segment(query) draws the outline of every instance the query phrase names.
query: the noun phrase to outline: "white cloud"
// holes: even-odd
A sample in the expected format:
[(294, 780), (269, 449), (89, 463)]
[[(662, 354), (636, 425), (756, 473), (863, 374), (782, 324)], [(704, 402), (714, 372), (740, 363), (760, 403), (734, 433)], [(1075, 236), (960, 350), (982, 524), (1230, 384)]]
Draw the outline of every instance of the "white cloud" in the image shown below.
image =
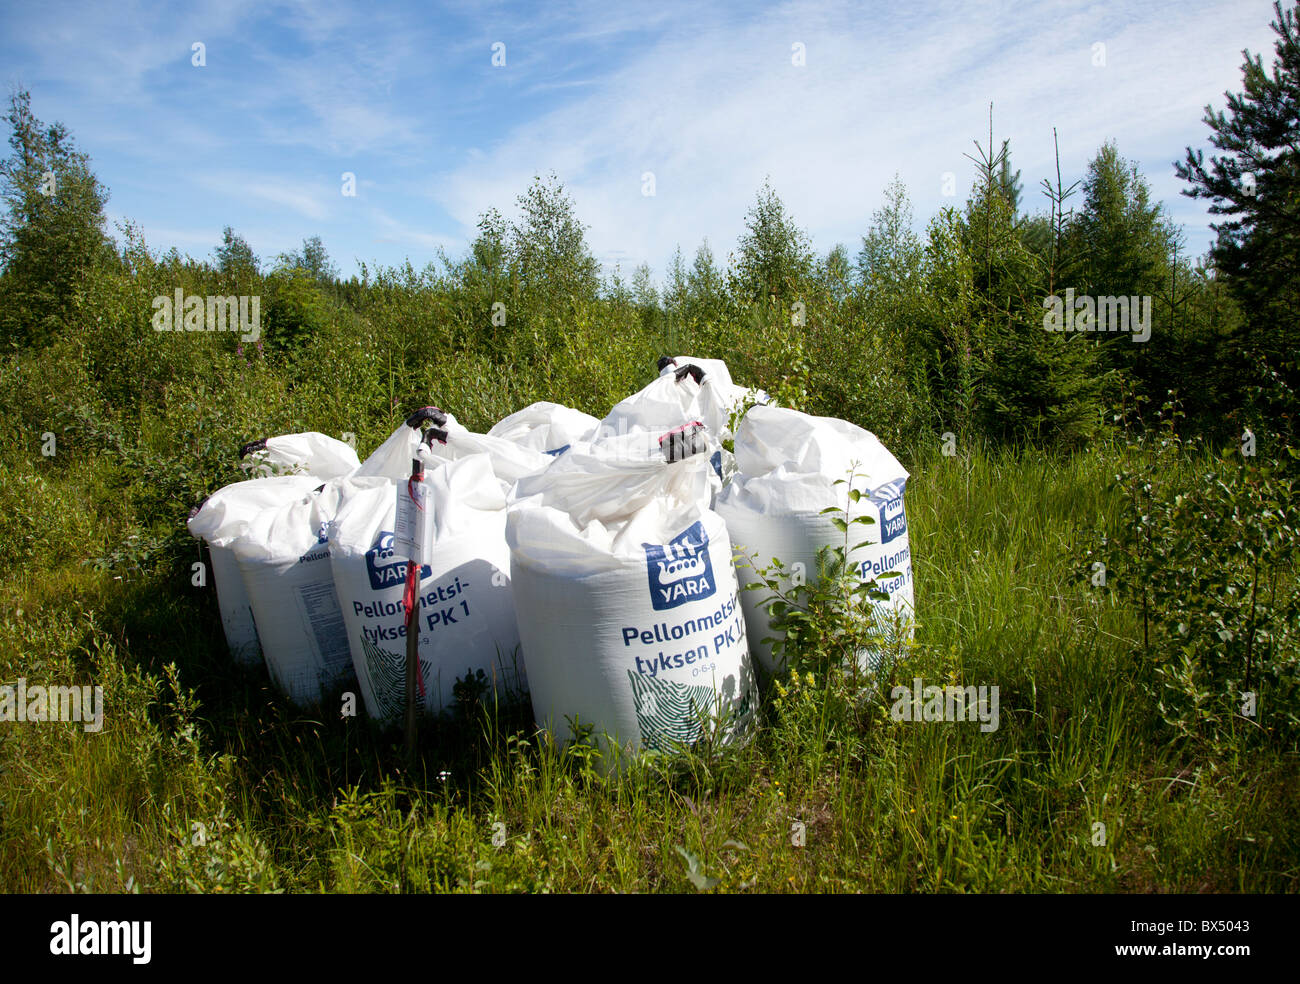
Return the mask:
[(195, 176), (198, 186), (221, 195), (235, 202), (244, 203), (252, 202), (268, 204), (315, 221), (325, 220), (331, 216), (331, 209), (324, 203), (339, 195), (338, 186), (327, 186), (318, 181), (312, 184), (272, 175), (229, 173), (208, 173)]
[[(466, 244), (455, 237), (440, 236), (432, 234), (414, 227), (408, 223), (394, 218), (381, 209), (375, 208), (370, 212), (373, 223), (386, 234), (375, 241), (411, 246), (433, 254), (440, 246), (446, 248), (449, 254), (455, 257), (457, 249), (463, 248)], [(412, 257), (412, 262), (418, 266), (417, 258)]]
[(373, 40), (335, 41), (299, 58), (285, 59), (273, 46), (259, 46), (254, 54), (267, 76), (244, 92), (241, 99), (251, 119), (258, 122), (261, 140), (280, 145), (302, 145), (321, 153), (347, 158), (366, 151), (385, 153), (428, 139), (427, 119), (420, 121), (400, 108), (401, 102), (393, 97), (393, 86), (400, 77), (400, 68), (418, 53), (415, 41), (395, 28)]
[[(1271, 0), (1162, 0), (1119, 7), (1065, 0), (1028, 0), (1015, 6), (931, 0), (920, 5), (812, 0), (729, 8), (676, 1), (627, 9), (599, 0), (533, 5), (356, 7), (341, 0), (204, 0), (195, 8), (160, 8), (130, 0), (127, 6), (17, 7), (0, 46), (26, 76), (42, 81), (33, 94), (37, 115), (67, 120), (82, 147), (113, 168), (100, 176), (154, 228), (185, 232), (171, 217), (196, 204), (244, 231), (264, 222), (268, 239), (291, 246), (319, 227), (345, 255), (382, 240), (426, 255), (440, 243), (453, 252), (472, 239), (478, 214), (492, 206), (507, 212), (534, 175), (554, 169), (576, 200), (595, 255), (628, 271), (647, 260), (661, 277), (675, 244), (689, 257), (706, 236), (723, 262), (766, 175), (821, 252), (842, 241), (854, 252), (895, 171), (911, 190), (918, 223), (964, 198), (973, 176), (973, 139), (986, 142), (988, 102), (995, 102), (995, 139), (1010, 138), (1026, 209), (1044, 206), (1037, 181), (1053, 172), (1052, 126), (1058, 127), (1065, 181), (1078, 179), (1103, 140), (1115, 139), (1201, 252), (1208, 239), (1205, 205), (1184, 198), (1171, 166), (1187, 144), (1204, 145), (1203, 106), (1240, 87), (1241, 47), (1272, 57)], [(208, 44), (209, 69), (191, 68), (188, 47), (197, 39)], [(338, 183), (344, 170), (356, 172), (362, 194), (342, 200)], [(490, 44), (499, 39), (508, 45), (508, 68), (490, 68)], [(956, 175), (957, 198), (939, 195), (943, 172)], [(644, 171), (655, 173), (655, 197), (641, 195)], [(792, 43), (805, 45), (806, 66), (791, 65)], [(1096, 41), (1106, 45), (1105, 67), (1091, 64)]]
[[(706, 235), (725, 257), (765, 174), (822, 251), (841, 240), (854, 249), (895, 170), (910, 187), (919, 220), (954, 202), (940, 197), (940, 175), (954, 171), (962, 197), (975, 171), (962, 155), (987, 142), (987, 103), (994, 101), (994, 139), (1012, 138), (1013, 165), (1021, 170), (1026, 208), (1041, 208), (1037, 181), (1053, 171), (1052, 126), (1060, 131), (1063, 170), (1078, 178), (1102, 141), (1115, 138), (1123, 155), (1138, 160), (1155, 193), (1204, 239), (1205, 213), (1180, 201), (1170, 165), (1188, 142), (1203, 141), (1202, 106), (1239, 85), (1240, 48), (1272, 52), (1268, 2), (1146, 5), (1117, 13), (1045, 0), (1016, 6), (1012, 15), (963, 7), (900, 8), (879, 16), (841, 5), (791, 4), (736, 22), (688, 17), (682, 29), (631, 55), (595, 88), (548, 114), (509, 129), (495, 145), (479, 148), (430, 184), (429, 194), (468, 230), (484, 208), (511, 203), (534, 173), (554, 169), (574, 197), (597, 256), (631, 249), (631, 265), (647, 259), (661, 275), (676, 243), (688, 256)], [(642, 198), (640, 175), (648, 169), (656, 175), (656, 197)], [(806, 67), (791, 65), (792, 42), (805, 44)], [(1106, 66), (1091, 64), (1096, 40), (1106, 44)]]
[(107, 98), (119, 99), (128, 94), (146, 95), (147, 83), (159, 70), (199, 70), (191, 65), (192, 45), (196, 41), (212, 47), (236, 34), (237, 28), (258, 5), (251, 0), (200, 0), (185, 7), (183, 16), (159, 10), (158, 6), (137, 2), (77, 5), (75, 12), (46, 3), (5, 11), (6, 31), (21, 39), (38, 77), (44, 82), (61, 82), (98, 92)]

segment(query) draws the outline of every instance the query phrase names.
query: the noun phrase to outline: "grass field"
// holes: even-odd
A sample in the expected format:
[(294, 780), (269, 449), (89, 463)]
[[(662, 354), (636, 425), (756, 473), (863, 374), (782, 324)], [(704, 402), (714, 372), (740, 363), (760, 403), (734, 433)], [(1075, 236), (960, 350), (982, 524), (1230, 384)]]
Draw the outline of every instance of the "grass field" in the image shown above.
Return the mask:
[[(1087, 111), (1050, 120), (1054, 168), (1046, 168), (1048, 125), (989, 101), (963, 61), (958, 115), (916, 145), (863, 162), (857, 126), (845, 153), (816, 154), (787, 126), (753, 128), (696, 175), (672, 141), (693, 130), (660, 109), (679, 77), (626, 94), (647, 132), (669, 119), (663, 196), (592, 137), (587, 114), (540, 112), (514, 163), (473, 150), (510, 148), (512, 127), (489, 100), (510, 93), (511, 112), (587, 88), (485, 88), (481, 61), (462, 106), (442, 92), (426, 107), (488, 122), (432, 144), (431, 185), (411, 143), (340, 155), (322, 100), (272, 100), (274, 182), (123, 170), (133, 142), (93, 126), (88, 147), (32, 109), (80, 111), (41, 60), (38, 97), (15, 83), (7, 111), (10, 153), (0, 161), (0, 892), (1295, 892), (1300, 887), (1300, 12), (1274, 4), (1275, 57), (1243, 51), (1243, 90), (1187, 128), (1130, 82), (1145, 59), (1091, 75)], [(191, 507), (245, 475), (236, 452), (249, 441), (310, 430), (352, 443), (363, 458), (419, 407), (436, 404), (475, 434), (539, 400), (602, 418), (683, 351), (722, 360), (731, 378), (783, 406), (870, 429), (911, 471), (905, 494), (917, 616), (914, 636), (879, 641), (847, 579), (816, 579), (785, 626), (791, 665), (763, 693), (744, 742), (723, 742), (721, 726), (678, 754), (603, 761), (589, 742), (557, 743), (537, 728), (526, 697), (476, 698), (460, 686), (454, 716), (424, 725), (409, 755), (402, 735), (342, 713), (337, 693), (309, 713), (285, 701), (264, 668), (235, 666), (224, 637), (204, 548), (186, 533)], [(100, 687), (103, 727), (26, 719), (28, 687)], [(1228, 65), (1209, 45), (1243, 30), (1238, 10), (1212, 33), (1152, 19), (1153, 52), (1186, 48), (1179, 64)], [(576, 33), (582, 56), (511, 57), (515, 81), (639, 50)], [(227, 100), (239, 112), (230, 154), (211, 154), (219, 128), (178, 127), (173, 143), (203, 131), (196, 160), (242, 160), (264, 99)], [(122, 97), (149, 93), (141, 75), (178, 69), (194, 80), (239, 76), (214, 48), (139, 69)], [(766, 174), (740, 224), (721, 221), (758, 161), (794, 162), (777, 180), (816, 224), (805, 229)], [(1095, 127), (1108, 85), (1124, 120), (1138, 121), (1140, 158)], [(898, 695), (933, 686), (954, 699), (929, 720), (900, 719)], [(572, 169), (533, 174), (511, 204), (489, 201), (524, 160)], [(704, 60), (737, 84), (787, 85), (728, 62), (732, 41)], [(997, 718), (954, 719), (956, 690), (986, 694)], [(158, 74), (187, 119), (196, 83)], [(91, 151), (127, 186), (114, 208)], [(1168, 206), (1171, 156), (1182, 195), (1209, 211)], [(857, 666), (879, 643), (883, 668), (864, 687)], [(441, 180), (464, 150), (474, 181)], [(1164, 140), (1153, 185), (1138, 166)], [(326, 155), (344, 170), (340, 196), (327, 181)], [(923, 15), (924, 52), (935, 53), (933, 24)], [(285, 48), (293, 65), (320, 40)]]
[(226, 655), (212, 590), (190, 587), (187, 567), (128, 558), (102, 570), (84, 563), (80, 544), (123, 517), (121, 499), (91, 471), (43, 472), (39, 458), (1, 475), (11, 510), (24, 502), (30, 515), (7, 519), (11, 559), (0, 582), (0, 680), (99, 682), (105, 689), (105, 728), (89, 735), (78, 724), (0, 725), (0, 887), (8, 891), (979, 891), (1294, 891), (1300, 878), (1300, 787), (1295, 756), (1269, 745), (1224, 745), (1209, 753), (1169, 741), (1140, 651), (1136, 613), (1092, 585), (1080, 563), (1097, 526), (1116, 523), (1125, 503), (1112, 484), (1117, 449), (1065, 456), (1009, 452), (913, 453), (907, 503), (920, 626), (900, 681), (999, 687), (999, 728), (986, 734), (977, 723), (895, 722), (879, 701), (861, 712), (837, 698), (828, 676), (785, 679), (770, 691), (758, 734), (744, 749), (699, 747), (689, 755), (644, 760), (618, 778), (605, 778), (580, 746), (560, 753), (535, 732), (526, 707), (471, 707), (459, 720), (424, 732), (419, 766), (407, 771), (397, 735), (375, 735), (363, 719), (324, 720), (297, 712), (271, 690), (266, 674), (235, 669)]

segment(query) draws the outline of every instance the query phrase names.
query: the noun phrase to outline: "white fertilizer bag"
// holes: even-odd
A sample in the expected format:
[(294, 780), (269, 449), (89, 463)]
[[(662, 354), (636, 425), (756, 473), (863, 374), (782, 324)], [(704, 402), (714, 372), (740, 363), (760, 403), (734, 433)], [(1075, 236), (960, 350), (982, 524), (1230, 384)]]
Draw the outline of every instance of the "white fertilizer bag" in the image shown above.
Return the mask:
[(658, 430), (674, 427), (688, 421), (700, 420), (719, 441), (732, 439), (731, 418), (747, 402), (763, 404), (771, 399), (764, 391), (735, 385), (725, 364), (719, 360), (665, 357), (659, 360), (660, 377), (639, 391), (617, 404), (600, 424), (599, 438), (618, 435), (640, 428)]
[[(542, 472), (521, 479), (513, 489), (512, 502), (540, 495), (540, 502), (565, 510), (579, 526), (638, 509), (662, 496), (664, 464), (699, 454), (713, 463), (721, 447), (698, 420), (658, 434), (647, 430), (636, 430), (625, 435), (577, 444)], [(706, 508), (721, 489), (721, 482), (714, 467), (691, 473), (694, 484), (690, 486), (691, 500)], [(675, 494), (686, 495), (687, 486), (678, 483)], [(572, 455), (572, 460), (559, 464)]]
[[(428, 441), (446, 435), (448, 429), (458, 429), (463, 430), (452, 415), (432, 406), (426, 406), (412, 414), (363, 462), (355, 474), (359, 477), (384, 477), (394, 481), (405, 481), (410, 474), (412, 461), (417, 455), (419, 448)], [(426, 421), (430, 423), (432, 429), (421, 432), (421, 426)]]
[(685, 356), (663, 356), (658, 361), (659, 376), (671, 375), (686, 365), (696, 365), (703, 369), (708, 376), (727, 387), (734, 385), (729, 369), (723, 360)]
[[(725, 524), (707, 507), (710, 469), (705, 453), (667, 462), (663, 456), (608, 458), (597, 444), (572, 447), (545, 472), (521, 482), (507, 522), (515, 606), (536, 721), (563, 743), (572, 739), (572, 725), (590, 726), (603, 751), (610, 752), (606, 737), (623, 750), (668, 749), (700, 739), (708, 718), (730, 712), (729, 739), (743, 735), (755, 703), (754, 683)], [(705, 446), (670, 439), (665, 445), (671, 458)]]
[[(520, 675), (519, 640), (509, 580), (509, 552), (504, 539), (507, 485), (495, 477), (490, 456), (478, 453), (449, 462), (432, 461), (425, 473), (426, 505), (433, 519), (420, 573), (419, 657), (425, 710), (436, 715), (454, 708), (456, 680), (480, 673), (500, 694), (523, 693), (527, 685)], [(379, 722), (399, 722), (405, 705), (406, 626), (403, 599), (408, 559), (394, 544), (397, 493), (406, 483), (389, 483), (355, 494), (337, 513), (329, 533), (330, 562), (350, 649), (367, 712)]]
[(350, 497), (373, 487), (390, 485), (385, 478), (340, 478), (288, 505), (257, 514), (234, 544), (234, 551), (252, 609), (270, 677), (279, 690), (300, 706), (316, 706), (330, 690), (354, 677), (351, 656), (331, 572), (326, 533), (329, 522)]
[(553, 456), (504, 438), (470, 432), (459, 425), (449, 424), (446, 429), (447, 435), (445, 439), (432, 439), (426, 446), (431, 459), (454, 461), (472, 455), (487, 454), (496, 477), (511, 485), (525, 476), (535, 474), (545, 469), (550, 463)]
[(692, 363), (659, 377), (638, 392), (618, 403), (601, 422), (597, 440), (603, 440), (641, 430), (647, 430), (657, 433), (699, 420), (719, 441), (730, 435), (728, 420), (730, 412), (729, 395), (723, 391), (721, 381), (716, 382), (706, 371)]
[(241, 468), (260, 476), (295, 474), (306, 474), (318, 477), (321, 482), (346, 475), (356, 470), (360, 464), (356, 452), (350, 445), (318, 432), (305, 432), (265, 438), (245, 445), (240, 450)]
[(537, 402), (504, 418), (487, 431), (487, 436), (509, 440), (528, 448), (554, 456), (561, 453), (573, 444), (592, 440), (601, 422), (590, 415), (569, 407), (549, 402)]
[(261, 658), (261, 650), (249, 600), (230, 545), (246, 530), (249, 521), (261, 511), (277, 507), (301, 498), (321, 483), (316, 477), (298, 475), (256, 479), (227, 485), (204, 501), (190, 516), (187, 524), (190, 534), (207, 542), (223, 629), (228, 646), (235, 660), (243, 665), (257, 665)]
[[(511, 484), (523, 476), (541, 471), (550, 463), (551, 457), (542, 452), (501, 437), (472, 433), (448, 414), (435, 407), (425, 407), (410, 416), (361, 466), (356, 473), (359, 477), (380, 476), (402, 482), (410, 475), (411, 461), (422, 446), (431, 459), (453, 460), (484, 453), (490, 457), (495, 476)], [(432, 424), (432, 429), (421, 431), (420, 425), (427, 420)]]
[[(725, 362), (717, 359), (698, 358), (690, 356), (663, 356), (658, 361), (659, 376), (678, 374), (684, 366), (696, 365), (705, 372), (705, 377), (711, 379), (728, 414), (742, 406), (747, 399), (753, 404), (769, 404), (772, 398), (763, 389), (747, 387), (735, 383)], [(732, 437), (729, 431), (722, 437)]]
[[(870, 516), (874, 523), (849, 523), (849, 547), (865, 539), (870, 543), (849, 551), (848, 560), (858, 580), (867, 580), (893, 570), (898, 575), (877, 583), (891, 600), (874, 603), (874, 619), (882, 631), (888, 631), (895, 613), (909, 626), (914, 605), (912, 566), (903, 500), (908, 473), (872, 433), (842, 420), (807, 415), (793, 410), (764, 406), (751, 408), (738, 428), (735, 447), (737, 475), (718, 497), (714, 508), (724, 519), (736, 552), (737, 572), (742, 585), (760, 581), (754, 569), (769, 567), (775, 557), (790, 571), (790, 585), (800, 575), (810, 583), (818, 576), (817, 555), (820, 548), (844, 546), (845, 534), (831, 522), (837, 513), (822, 514), (827, 507), (848, 511), (848, 517)], [(762, 588), (741, 591), (752, 651), (770, 674), (785, 669), (777, 666), (771, 646), (761, 640), (781, 636), (770, 624), (767, 607), (774, 598)], [(878, 653), (860, 653), (864, 670), (880, 657)], [(849, 476), (861, 499), (851, 502)]]

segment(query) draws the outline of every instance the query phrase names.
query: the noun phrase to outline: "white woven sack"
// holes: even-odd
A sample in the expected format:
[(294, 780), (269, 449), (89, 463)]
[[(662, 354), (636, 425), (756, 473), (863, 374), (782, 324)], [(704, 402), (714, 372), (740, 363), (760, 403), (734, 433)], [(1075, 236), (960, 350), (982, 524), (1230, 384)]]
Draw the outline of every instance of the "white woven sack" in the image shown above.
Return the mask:
[[(430, 407), (419, 411), (398, 427), (358, 469), (357, 476), (383, 476), (395, 481), (403, 480), (410, 475), (411, 463), (421, 447), (432, 459), (455, 460), (476, 454), (488, 453), (497, 477), (511, 484), (522, 477), (542, 470), (551, 462), (551, 456), (504, 438), (470, 432), (451, 415)], [(430, 419), (438, 433), (436, 437), (419, 429), (422, 419)]]
[(244, 665), (257, 665), (261, 660), (261, 649), (250, 603), (231, 545), (246, 529), (249, 522), (259, 512), (299, 499), (320, 484), (320, 480), (307, 474), (256, 479), (227, 485), (205, 500), (189, 519), (187, 524), (190, 534), (207, 542), (223, 629), (229, 650), (236, 661)]
[[(716, 500), (715, 508), (725, 521), (736, 550), (737, 572), (742, 585), (758, 583), (756, 568), (765, 568), (778, 558), (789, 572), (782, 590), (792, 588), (799, 578), (811, 583), (818, 575), (817, 554), (822, 547), (844, 546), (846, 536), (831, 520), (869, 516), (874, 523), (849, 523), (849, 562), (860, 581), (893, 571), (898, 574), (876, 584), (891, 600), (873, 603), (872, 619), (883, 632), (890, 632), (895, 612), (909, 632), (914, 605), (911, 556), (903, 500), (908, 473), (873, 433), (836, 418), (816, 417), (785, 408), (752, 407), (738, 427), (735, 448), (737, 474)], [(775, 598), (766, 588), (741, 590), (753, 654), (768, 673), (782, 671), (765, 639), (783, 637), (771, 624), (767, 608)], [(870, 667), (880, 654), (875, 650), (857, 654), (865, 669)], [(858, 502), (850, 501), (850, 487), (861, 493)], [(822, 514), (831, 506), (837, 513)]]
[(684, 365), (696, 365), (705, 371), (706, 375), (728, 387), (732, 387), (734, 384), (728, 367), (723, 359), (699, 358), (691, 356), (662, 357), (659, 361), (659, 376), (672, 375)]
[(520, 483), (507, 523), (515, 606), (536, 721), (563, 743), (573, 738), (572, 728), (590, 725), (603, 750), (609, 751), (609, 741), (632, 753), (644, 748), (668, 750), (701, 737), (705, 719), (728, 712), (731, 737), (742, 733), (754, 706), (753, 679), (725, 524), (706, 505), (711, 493), (707, 455), (696, 454), (670, 464), (654, 457), (611, 459), (595, 444), (573, 447), (545, 472)]
[[(664, 430), (692, 420), (699, 420), (719, 442), (732, 439), (731, 417), (748, 402), (762, 404), (771, 399), (764, 391), (735, 385), (725, 364), (719, 360), (680, 356), (672, 359), (661, 359), (660, 376), (641, 390), (618, 403), (601, 422), (597, 436), (601, 439), (639, 429)], [(721, 474), (725, 470), (720, 462), (714, 461)]]
[(381, 477), (350, 477), (335, 480), (291, 504), (259, 513), (232, 546), (251, 605), (269, 673), (277, 688), (299, 706), (315, 706), (332, 690), (353, 680), (352, 661), (330, 567), (326, 532), (330, 522), (349, 497), (389, 482)]
[(299, 474), (306, 474), (318, 477), (321, 482), (346, 475), (356, 470), (360, 464), (355, 450), (348, 444), (318, 432), (305, 432), (275, 436), (245, 445), (241, 468), (260, 476)]
[(487, 431), (487, 437), (506, 439), (536, 451), (540, 451), (552, 456), (561, 453), (573, 444), (592, 440), (601, 422), (593, 416), (563, 405), (544, 401), (534, 403), (504, 418)]
[(724, 391), (722, 380), (716, 380), (705, 371), (699, 379), (685, 372), (680, 375), (670, 372), (660, 376), (639, 391), (616, 404), (600, 423), (596, 439), (603, 440), (641, 430), (662, 432), (693, 421), (700, 421), (718, 441), (730, 434), (728, 423), (731, 407), (730, 394)]
[[(454, 708), (456, 680), (481, 674), (502, 696), (526, 690), (509, 578), (509, 553), (504, 536), (507, 486), (495, 477), (489, 455), (479, 453), (449, 462), (432, 461), (424, 476), (428, 491), (425, 501), (432, 517), (420, 578), (419, 658), (425, 693), (425, 710), (436, 715)], [(389, 724), (400, 719), (405, 703), (406, 626), (403, 599), (408, 560), (393, 549), (398, 483), (388, 483), (354, 495), (338, 512), (329, 531), (330, 563), (351, 653), (367, 712), (375, 719)]]

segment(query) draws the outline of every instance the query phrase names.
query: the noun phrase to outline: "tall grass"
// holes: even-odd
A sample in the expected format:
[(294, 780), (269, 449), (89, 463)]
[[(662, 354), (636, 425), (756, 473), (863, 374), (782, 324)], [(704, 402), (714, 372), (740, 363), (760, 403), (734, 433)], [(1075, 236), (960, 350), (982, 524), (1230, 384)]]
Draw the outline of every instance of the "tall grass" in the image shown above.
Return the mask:
[(148, 520), (114, 498), (111, 463), (64, 471), (38, 459), (9, 460), (1, 487), (5, 565), (0, 581), (0, 680), (100, 683), (107, 694), (105, 730), (87, 735), (75, 724), (0, 724), (0, 887), (10, 891), (1262, 891), (1295, 890), (1300, 872), (1296, 760), (1269, 748), (1199, 760), (1173, 745), (1140, 681), (1136, 617), (1077, 573), (1089, 528), (1124, 508), (1111, 487), (1111, 461), (1099, 453), (1058, 456), (959, 447), (950, 457), (937, 445), (913, 450), (907, 503), (918, 607), (917, 645), (898, 677), (1000, 687), (1000, 727), (986, 734), (974, 723), (895, 723), (881, 704), (863, 725), (827, 719), (826, 679), (782, 679), (779, 713), (770, 701), (754, 741), (741, 748), (700, 747), (688, 755), (643, 757), (618, 777), (606, 777), (582, 745), (560, 750), (534, 730), (528, 707), (468, 706), (457, 720), (425, 730), (417, 768), (407, 772), (395, 734), (378, 734), (362, 719), (325, 719), (295, 710), (274, 693), (265, 674), (230, 665), (211, 593), (189, 586), (188, 557), (162, 561), (124, 555), (102, 569), (79, 562)]

